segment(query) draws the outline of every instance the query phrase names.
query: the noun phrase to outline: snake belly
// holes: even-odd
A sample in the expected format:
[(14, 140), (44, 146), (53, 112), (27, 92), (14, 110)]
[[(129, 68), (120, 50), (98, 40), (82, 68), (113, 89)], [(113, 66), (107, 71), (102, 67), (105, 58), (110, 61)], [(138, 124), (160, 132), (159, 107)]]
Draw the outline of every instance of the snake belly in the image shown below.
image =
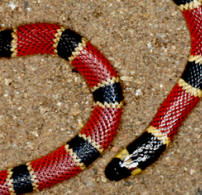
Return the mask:
[(158, 159), (159, 157), (166, 149), (176, 133), (179, 127), (186, 117), (199, 101), (202, 96), (202, 0), (174, 0), (174, 1), (181, 11), (187, 23), (190, 32), (191, 40), (191, 49), (189, 58), (184, 71), (180, 78), (162, 104), (151, 122), (144, 132), (136, 139), (130, 143), (127, 147), (117, 154), (107, 166), (105, 170), (105, 174), (108, 179), (114, 181), (118, 181), (131, 175), (135, 175), (139, 173)]
[(93, 109), (89, 120), (77, 135), (65, 144), (54, 151), (45, 156), (27, 163), (6, 170), (0, 171), (0, 195), (18, 194), (22, 194), (34, 191), (39, 191), (70, 178), (80, 172), (88, 166), (103, 153), (104, 150), (108, 147), (116, 133), (116, 131), (119, 125), (122, 112), (123, 98), (121, 86), (116, 71), (105, 57), (88, 41), (73, 31), (56, 24), (40, 23), (20, 26), (14, 29), (6, 29), (0, 31), (0, 57), (10, 58), (13, 57), (37, 54), (50, 54), (64, 58), (85, 78), (92, 93), (94, 101)]

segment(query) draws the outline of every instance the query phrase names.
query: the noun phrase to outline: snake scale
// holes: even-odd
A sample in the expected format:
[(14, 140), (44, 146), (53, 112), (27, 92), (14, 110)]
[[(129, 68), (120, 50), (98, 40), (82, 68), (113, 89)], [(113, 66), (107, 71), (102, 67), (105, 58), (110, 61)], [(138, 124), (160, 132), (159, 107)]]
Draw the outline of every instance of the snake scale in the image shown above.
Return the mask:
[[(0, 195), (18, 194), (22, 194), (34, 191), (39, 191), (70, 178), (85, 169), (105, 151), (112, 141), (119, 125), (122, 112), (123, 102), (123, 96), (119, 78), (115, 70), (106, 58), (88, 41), (75, 32), (56, 24), (40, 23), (23, 25), (13, 29), (8, 29), (0, 30), (0, 57), (5, 58), (38, 54), (50, 54), (54, 56), (60, 56), (66, 60), (84, 77), (92, 93), (94, 101), (94, 105), (93, 110), (89, 119), (85, 125), (77, 135), (65, 144), (54, 151), (40, 158), (15, 167), (0, 171)], [(187, 64), (182, 75), (158, 110), (152, 121), (140, 137), (131, 143), (114, 158), (107, 166), (105, 172), (108, 179), (117, 181), (128, 176), (138, 174), (148, 166), (156, 161), (172, 140), (182, 122), (199, 101), (202, 94), (202, 21), (202, 0), (173, 0), (181, 11), (186, 21), (190, 31), (191, 41), (191, 49)]]

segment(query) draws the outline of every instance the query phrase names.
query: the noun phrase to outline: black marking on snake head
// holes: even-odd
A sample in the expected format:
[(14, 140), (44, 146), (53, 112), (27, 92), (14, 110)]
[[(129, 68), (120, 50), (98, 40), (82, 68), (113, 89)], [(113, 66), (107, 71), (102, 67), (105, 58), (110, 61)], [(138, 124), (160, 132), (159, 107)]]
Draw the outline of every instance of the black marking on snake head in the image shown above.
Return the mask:
[(118, 158), (114, 158), (107, 166), (105, 170), (105, 174), (108, 179), (112, 181), (118, 181), (124, 178), (126, 178), (131, 175), (131, 171), (125, 167), (123, 167), (120, 165), (124, 163), (123, 162), (122, 160)]
[(131, 159), (133, 162), (133, 163), (137, 164), (137, 167), (143, 170), (157, 160), (162, 153), (166, 148), (166, 145), (161, 142), (163, 141), (158, 140), (158, 138), (151, 134), (147, 132), (144, 132), (143, 134), (134, 141), (127, 146), (127, 149), (131, 157)]

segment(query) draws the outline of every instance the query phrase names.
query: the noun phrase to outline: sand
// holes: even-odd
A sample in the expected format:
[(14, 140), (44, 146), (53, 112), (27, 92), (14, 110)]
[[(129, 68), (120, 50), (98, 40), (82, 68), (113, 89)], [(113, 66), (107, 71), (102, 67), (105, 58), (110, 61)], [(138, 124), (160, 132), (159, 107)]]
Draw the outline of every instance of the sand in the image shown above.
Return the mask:
[[(104, 169), (114, 154), (143, 132), (152, 119), (159, 106), (179, 78), (185, 66), (190, 48), (190, 38), (185, 22), (180, 12), (171, 0), (154, 1), (104, 0), (65, 0), (34, 0), (30, 1), (16, 0), (1, 0), (0, 5), (0, 26), (4, 28), (14, 27), (28, 23), (43, 22), (58, 23), (78, 32), (89, 40), (107, 57), (117, 70), (121, 78), (126, 103), (118, 133), (112, 144), (102, 157), (86, 170), (79, 175), (49, 189), (33, 194), (48, 195), (133, 195), (165, 195), (175, 194), (202, 195), (202, 176), (201, 172), (202, 152), (201, 132), (202, 128), (201, 103), (196, 107), (183, 124), (170, 147), (158, 161), (141, 174), (116, 183), (110, 182), (105, 178)], [(22, 58), (15, 58), (10, 60), (0, 59), (0, 170), (23, 163), (46, 154), (64, 143), (76, 134), (89, 117), (92, 107), (92, 96), (84, 80), (78, 73), (72, 72), (72, 68), (62, 59), (49, 56), (33, 56)]]

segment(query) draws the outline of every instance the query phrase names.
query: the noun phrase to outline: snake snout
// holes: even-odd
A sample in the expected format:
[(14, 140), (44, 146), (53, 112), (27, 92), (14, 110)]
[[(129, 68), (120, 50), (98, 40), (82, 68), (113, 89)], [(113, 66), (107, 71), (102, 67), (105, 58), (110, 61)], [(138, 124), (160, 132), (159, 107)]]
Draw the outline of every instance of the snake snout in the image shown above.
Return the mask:
[(131, 175), (131, 171), (130, 170), (126, 168), (121, 166), (121, 165), (123, 162), (123, 161), (117, 158), (114, 158), (107, 166), (105, 170), (105, 174), (108, 179), (112, 181), (118, 181)]

